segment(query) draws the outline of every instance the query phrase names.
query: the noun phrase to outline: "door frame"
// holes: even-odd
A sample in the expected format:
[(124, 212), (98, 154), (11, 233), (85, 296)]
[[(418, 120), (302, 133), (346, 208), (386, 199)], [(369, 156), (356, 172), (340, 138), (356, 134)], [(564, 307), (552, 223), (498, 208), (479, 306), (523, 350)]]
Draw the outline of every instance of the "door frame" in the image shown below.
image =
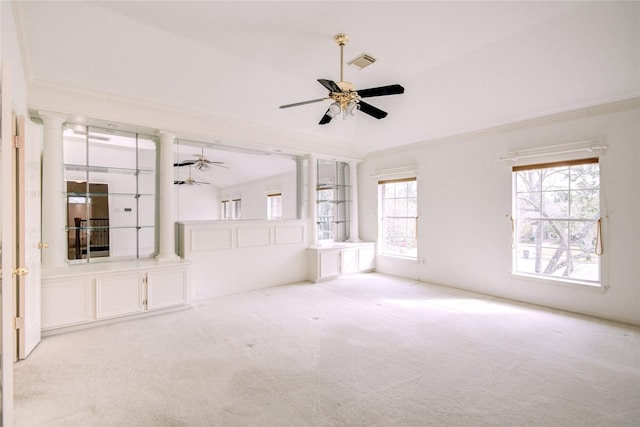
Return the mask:
[(15, 317), (15, 295), (16, 283), (14, 271), (16, 265), (15, 252), (16, 243), (15, 226), (15, 216), (16, 212), (14, 208), (15, 194), (15, 153), (12, 134), (12, 94), (11, 65), (9, 61), (3, 61), (0, 72), (0, 85), (1, 97), (0, 104), (1, 172), (1, 191), (2, 195), (0, 229), (0, 242), (2, 243), (1, 268), (4, 273), (0, 277), (0, 311), (1, 334), (0, 345), (0, 394), (1, 410), (0, 423), (4, 426), (13, 426), (14, 412), (14, 388), (13, 367), (15, 350), (14, 324)]

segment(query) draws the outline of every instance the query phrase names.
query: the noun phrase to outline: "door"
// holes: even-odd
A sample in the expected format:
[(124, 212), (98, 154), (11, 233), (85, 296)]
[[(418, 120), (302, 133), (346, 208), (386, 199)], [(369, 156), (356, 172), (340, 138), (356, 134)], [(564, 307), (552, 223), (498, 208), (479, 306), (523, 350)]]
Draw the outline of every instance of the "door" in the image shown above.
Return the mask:
[(17, 341), (18, 359), (25, 359), (41, 340), (41, 249), (44, 245), (40, 242), (41, 234), (41, 167), (40, 163), (43, 139), (42, 128), (29, 120), (25, 124), (25, 118), (21, 116), (18, 120), (18, 137), (19, 145), (17, 157), (18, 197), (18, 223), (19, 227), (18, 252), (19, 265), (26, 267), (28, 274), (18, 277), (17, 311), (18, 325)]

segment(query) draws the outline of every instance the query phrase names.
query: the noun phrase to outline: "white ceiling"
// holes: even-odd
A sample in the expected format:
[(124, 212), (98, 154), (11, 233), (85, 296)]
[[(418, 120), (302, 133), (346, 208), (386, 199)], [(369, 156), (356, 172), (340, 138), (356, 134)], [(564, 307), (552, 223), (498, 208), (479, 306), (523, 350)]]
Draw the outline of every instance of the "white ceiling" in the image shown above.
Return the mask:
[[(24, 18), (19, 24), (27, 42), (26, 62), (32, 81), (54, 83), (212, 115), (357, 145), (362, 153), (454, 135), (583, 107), (640, 96), (640, 2), (432, 2), (366, 1), (344, 2), (318, 1), (279, 2), (267, 1), (116, 1), (88, 2), (32, 1), (22, 3)], [(282, 110), (278, 105), (324, 97), (328, 93), (315, 79), (339, 80), (339, 50), (332, 37), (342, 31), (352, 36), (345, 50), (345, 61), (365, 52), (378, 59), (376, 63), (361, 71), (345, 67), (345, 79), (362, 88), (398, 83), (406, 88), (405, 94), (366, 100), (390, 114), (380, 121), (362, 114), (350, 121), (334, 120), (328, 126), (317, 125), (330, 101)]]

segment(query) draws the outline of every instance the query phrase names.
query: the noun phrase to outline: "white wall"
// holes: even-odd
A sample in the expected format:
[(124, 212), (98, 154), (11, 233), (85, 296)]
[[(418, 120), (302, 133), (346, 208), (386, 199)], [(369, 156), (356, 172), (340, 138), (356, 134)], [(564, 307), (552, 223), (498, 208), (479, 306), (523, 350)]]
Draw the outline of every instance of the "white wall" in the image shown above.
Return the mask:
[[(418, 168), (419, 226), (419, 262), (377, 256), (376, 267), (378, 271), (522, 301), (640, 325), (640, 188), (639, 166), (640, 114), (637, 100), (632, 102), (584, 110), (467, 136), (413, 145), (402, 150), (381, 152), (369, 157), (359, 168), (360, 233), (361, 239), (375, 241), (377, 232), (377, 178), (370, 176), (383, 169), (412, 165)], [(518, 278), (511, 275), (511, 163), (498, 161), (506, 152), (600, 138), (609, 147), (600, 159), (604, 225), (603, 236), (605, 251), (603, 258), (604, 280), (609, 287), (606, 291), (578, 285), (565, 286)]]
[(224, 188), (220, 190), (220, 200), (227, 200), (240, 198), (242, 201), (242, 215), (241, 219), (267, 219), (267, 194), (280, 192), (282, 195), (282, 214), (284, 219), (296, 219), (297, 215), (296, 170), (289, 172), (275, 175), (256, 181), (247, 182), (234, 186)]
[(307, 221), (301, 220), (283, 220), (279, 221), (256, 220), (252, 221), (187, 221), (178, 224), (178, 253), (191, 264), (189, 301), (231, 294), (285, 284), (302, 282), (308, 279)]
[(199, 185), (174, 185), (174, 202), (176, 211), (174, 217), (176, 221), (212, 220), (216, 220), (220, 218), (220, 200), (218, 196), (219, 189), (215, 186), (211, 184), (203, 184)]

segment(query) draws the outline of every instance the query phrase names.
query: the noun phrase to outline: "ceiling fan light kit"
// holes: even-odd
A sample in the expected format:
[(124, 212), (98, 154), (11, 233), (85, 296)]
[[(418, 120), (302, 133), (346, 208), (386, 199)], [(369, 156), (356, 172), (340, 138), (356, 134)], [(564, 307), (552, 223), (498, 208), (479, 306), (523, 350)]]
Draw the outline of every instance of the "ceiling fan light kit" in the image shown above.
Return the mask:
[(207, 171), (211, 165), (219, 167), (228, 169), (228, 167), (224, 166), (224, 162), (218, 161), (212, 161), (208, 159), (204, 156), (204, 149), (203, 147), (200, 155), (196, 155), (197, 158), (194, 160), (187, 160), (179, 162), (174, 163), (174, 167), (189, 166), (195, 166), (197, 170), (203, 171)]
[[(309, 104), (331, 99), (334, 101), (329, 107), (319, 123), (321, 125), (327, 124), (341, 113), (343, 114), (343, 119), (348, 119), (354, 116), (358, 110), (377, 119), (381, 119), (387, 116), (387, 113), (363, 101), (362, 98), (400, 94), (404, 93), (404, 88), (398, 84), (367, 89), (356, 91), (355, 87), (351, 82), (347, 82), (343, 80), (344, 47), (349, 40), (349, 36), (343, 32), (334, 36), (335, 41), (340, 47), (340, 81), (336, 82), (326, 79), (318, 79), (318, 82), (324, 86), (329, 92), (328, 97), (318, 99), (290, 104), (282, 105), (278, 108), (287, 108)], [(359, 63), (361, 69), (376, 61), (369, 55), (364, 54), (349, 62), (351, 64), (361, 59), (369, 64)]]

